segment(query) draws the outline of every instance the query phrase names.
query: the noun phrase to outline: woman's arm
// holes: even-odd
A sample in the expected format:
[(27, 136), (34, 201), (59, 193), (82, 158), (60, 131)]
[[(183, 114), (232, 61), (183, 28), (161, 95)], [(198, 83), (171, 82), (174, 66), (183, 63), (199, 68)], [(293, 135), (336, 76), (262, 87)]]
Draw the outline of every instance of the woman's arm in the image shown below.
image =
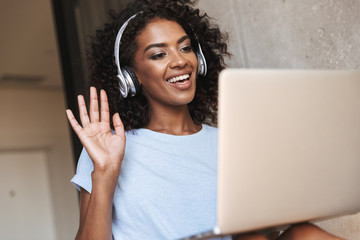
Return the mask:
[(112, 231), (111, 227), (112, 221), (112, 209), (113, 197), (117, 180), (119, 176), (121, 163), (124, 155), (125, 143), (125, 135), (123, 125), (118, 114), (113, 115), (113, 121), (115, 130), (115, 134), (111, 133), (109, 110), (107, 97), (105, 91), (101, 89), (100, 96), (100, 104), (101, 108), (99, 112), (97, 93), (95, 87), (90, 87), (90, 116), (88, 115), (85, 102), (83, 96), (78, 97), (80, 116), (82, 126), (80, 126), (70, 110), (67, 110), (67, 116), (70, 123), (89, 155), (94, 165), (94, 170), (92, 173), (92, 190), (91, 195), (82, 189), (80, 201), (80, 225), (76, 240), (84, 239), (88, 240), (95, 239), (112, 239)]
[(81, 188), (80, 197), (80, 223), (78, 232), (76, 238), (77, 240), (84, 239), (111, 239), (112, 235), (111, 221), (112, 217), (112, 205), (113, 201), (114, 185), (112, 182), (113, 177), (110, 174), (108, 180), (103, 174), (99, 174), (99, 176), (96, 176), (98, 173), (94, 171), (92, 175), (93, 186), (92, 187), (92, 193), (90, 194), (85, 190)]
[(310, 223), (299, 223), (301, 224), (296, 224), (292, 226), (283, 233), (278, 237), (276, 233), (272, 236), (266, 236), (262, 234), (255, 233), (245, 234), (238, 235), (233, 237), (233, 239), (238, 240), (294, 240), (345, 240), (339, 237), (338, 237), (326, 232), (318, 227)]

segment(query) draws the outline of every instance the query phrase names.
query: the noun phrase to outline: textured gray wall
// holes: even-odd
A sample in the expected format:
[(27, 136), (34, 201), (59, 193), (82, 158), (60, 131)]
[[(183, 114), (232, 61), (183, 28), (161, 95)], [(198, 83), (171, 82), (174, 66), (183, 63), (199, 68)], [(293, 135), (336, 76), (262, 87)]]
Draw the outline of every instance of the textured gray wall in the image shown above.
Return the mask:
[(246, 0), (200, 0), (198, 6), (216, 20), (222, 29), (228, 31), (230, 35), (230, 49), (233, 55), (229, 63), (229, 67), (262, 68), (292, 68), (315, 69), (358, 69), (360, 65), (360, 0)]

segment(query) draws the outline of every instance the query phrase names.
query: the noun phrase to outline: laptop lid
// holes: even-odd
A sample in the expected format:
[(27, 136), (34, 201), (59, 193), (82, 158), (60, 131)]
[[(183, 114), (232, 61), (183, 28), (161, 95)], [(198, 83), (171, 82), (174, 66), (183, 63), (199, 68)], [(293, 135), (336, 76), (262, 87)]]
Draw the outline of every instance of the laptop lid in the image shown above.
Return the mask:
[(226, 69), (221, 74), (219, 80), (219, 147), (218, 170), (217, 227), (217, 232), (221, 234), (238, 233), (293, 223), (355, 213), (360, 210), (360, 72), (351, 71), (267, 70)]

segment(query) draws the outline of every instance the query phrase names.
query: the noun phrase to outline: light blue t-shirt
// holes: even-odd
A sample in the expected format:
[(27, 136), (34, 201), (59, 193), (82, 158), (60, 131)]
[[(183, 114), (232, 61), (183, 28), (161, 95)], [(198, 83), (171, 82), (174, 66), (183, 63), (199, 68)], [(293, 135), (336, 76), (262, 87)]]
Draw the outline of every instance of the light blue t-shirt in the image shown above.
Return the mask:
[[(216, 194), (217, 160), (217, 129), (203, 124), (202, 129), (197, 133), (191, 135), (179, 136), (160, 133), (145, 129), (140, 129), (126, 133), (126, 144), (125, 153), (118, 182), (114, 193), (112, 231), (114, 240), (129, 240), (148, 239), (152, 240), (171, 239), (177, 239), (212, 229), (216, 226)], [(77, 188), (81, 187), (90, 193), (92, 189), (91, 173), (93, 169), (93, 163), (84, 149), (79, 160), (76, 174), (71, 181)]]

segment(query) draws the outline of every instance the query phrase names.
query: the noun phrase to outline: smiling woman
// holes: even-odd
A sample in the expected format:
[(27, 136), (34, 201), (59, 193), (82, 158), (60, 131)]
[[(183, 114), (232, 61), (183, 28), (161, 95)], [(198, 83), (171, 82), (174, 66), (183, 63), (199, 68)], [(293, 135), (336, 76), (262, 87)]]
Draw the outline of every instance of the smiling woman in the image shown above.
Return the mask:
[[(134, 70), (142, 87), (143, 93), (149, 102), (150, 112), (152, 116), (158, 115), (154, 111), (166, 112), (168, 108), (174, 108), (174, 106), (182, 107), (187, 109), (187, 104), (193, 100), (196, 88), (196, 74), (198, 62), (195, 53), (192, 51), (190, 39), (186, 34), (182, 27), (176, 22), (163, 19), (155, 19), (149, 23), (143, 31), (137, 36), (138, 44), (138, 50), (135, 55), (135, 63)], [(150, 117), (149, 125), (160, 124), (158, 120), (154, 121)]]
[[(148, 100), (145, 96), (143, 87), (141, 87), (134, 97), (128, 98), (122, 97), (118, 88), (114, 87), (118, 85), (117, 70), (114, 66), (114, 46), (116, 33), (115, 29), (119, 29), (131, 17), (136, 15), (128, 24), (122, 35), (119, 50), (119, 58), (121, 66), (125, 66), (135, 71), (137, 68), (135, 59), (147, 57), (147, 61), (153, 60), (162, 64), (164, 61), (178, 56), (166, 51), (173, 50), (168, 38), (164, 40), (164, 36), (172, 38), (172, 45), (176, 42), (181, 49), (177, 49), (182, 56), (189, 54), (195, 56), (193, 51), (202, 52), (205, 57), (208, 71), (206, 77), (200, 74), (196, 77), (197, 70), (190, 78), (197, 77), (195, 98), (188, 104), (190, 115), (197, 124), (205, 123), (216, 126), (217, 96), (217, 74), (225, 67), (224, 57), (228, 56), (226, 40), (228, 35), (221, 33), (217, 26), (210, 24), (209, 18), (198, 10), (190, 7), (193, 1), (136, 1), (120, 13), (112, 12), (110, 21), (92, 37), (92, 42), (88, 54), (92, 81), (96, 87), (105, 89), (110, 100), (110, 114), (119, 113), (126, 130), (136, 129), (146, 126), (150, 119), (149, 114), (150, 106)], [(153, 39), (145, 39), (145, 36), (140, 36), (147, 24), (158, 25), (154, 22), (164, 25), (165, 22), (159, 20), (167, 20), (172, 23), (168, 32), (159, 27), (150, 31), (162, 31), (163, 34), (158, 36), (152, 32)], [(163, 77), (176, 77), (178, 73), (185, 70), (182, 70)], [(182, 35), (172, 36), (176, 31), (181, 30)], [(198, 65), (196, 63), (192, 68), (197, 69)], [(190, 66), (186, 66), (186, 71), (190, 70)], [(140, 44), (143, 49), (139, 52)], [(141, 73), (135, 74), (139, 78)], [(149, 32), (146, 37), (151, 37)], [(152, 54), (150, 59), (148, 54)], [(179, 82), (176, 86), (180, 86)]]
[[(110, 22), (92, 38), (89, 54), (92, 81), (100, 89), (100, 110), (97, 91), (95, 87), (90, 88), (90, 104), (89, 115), (82, 95), (78, 97), (81, 125), (75, 119), (71, 111), (67, 109), (68, 119), (85, 148), (80, 157), (76, 174), (72, 181), (80, 191), (80, 226), (76, 239), (178, 239), (214, 228), (216, 223), (217, 141), (217, 129), (209, 125), (216, 125), (217, 103), (217, 81), (220, 71), (225, 68), (224, 57), (230, 55), (227, 51), (226, 35), (222, 34), (217, 26), (210, 24), (208, 16), (193, 7), (195, 2), (189, 0), (136, 0), (119, 14), (112, 13)], [(317, 233), (309, 228), (309, 237), (305, 238), (300, 234), (286, 239), (316, 239)], [(239, 236), (248, 239), (256, 239), (260, 236)], [(323, 236), (328, 236), (320, 230)]]
[(226, 38), (215, 25), (210, 25), (208, 17), (197, 9), (193, 8), (194, 2), (187, 0), (170, 1), (166, 0), (144, 0), (132, 2), (124, 11), (118, 13), (112, 12), (110, 21), (92, 37), (92, 41), (88, 52), (92, 83), (100, 90), (100, 110), (98, 106), (97, 88), (92, 87), (90, 93), (90, 110), (88, 115), (84, 98), (79, 96), (79, 107), (82, 126), (78, 124), (70, 110), (67, 110), (69, 121), (85, 148), (80, 157), (76, 174), (72, 181), (81, 192), (80, 228), (76, 239), (179, 239), (212, 228), (215, 224), (215, 212), (217, 137), (217, 129), (208, 125), (216, 125), (217, 103), (217, 79), (220, 71), (225, 68), (224, 57), (228, 56)]

